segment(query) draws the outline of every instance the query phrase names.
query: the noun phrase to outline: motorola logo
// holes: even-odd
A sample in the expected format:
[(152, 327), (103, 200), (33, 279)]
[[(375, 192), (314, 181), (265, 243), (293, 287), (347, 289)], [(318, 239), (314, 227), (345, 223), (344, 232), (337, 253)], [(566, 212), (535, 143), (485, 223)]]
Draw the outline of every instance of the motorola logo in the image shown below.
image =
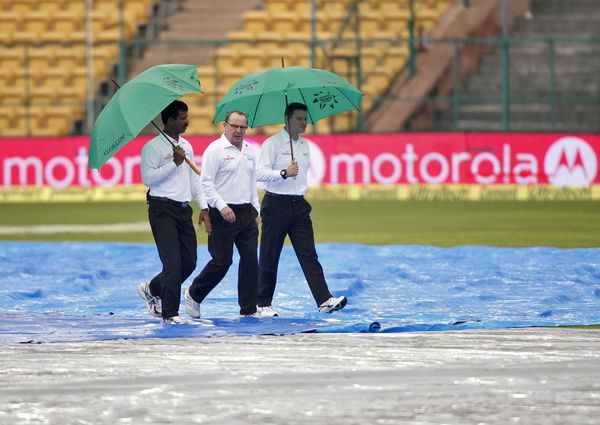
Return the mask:
[(579, 187), (591, 185), (595, 178), (598, 170), (598, 160), (597, 155), (593, 148), (584, 140), (578, 137), (572, 136), (568, 136), (560, 139), (553, 143), (547, 151), (544, 160), (544, 170), (550, 184), (563, 187)]

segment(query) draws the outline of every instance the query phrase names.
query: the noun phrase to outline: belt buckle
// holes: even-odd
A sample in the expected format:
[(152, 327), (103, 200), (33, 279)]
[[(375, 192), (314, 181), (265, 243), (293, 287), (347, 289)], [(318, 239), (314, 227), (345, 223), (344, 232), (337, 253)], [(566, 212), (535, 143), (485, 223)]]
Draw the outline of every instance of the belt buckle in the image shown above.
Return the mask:
[(187, 201), (183, 202), (181, 204), (182, 209), (183, 208), (185, 208), (189, 206), (189, 202)]

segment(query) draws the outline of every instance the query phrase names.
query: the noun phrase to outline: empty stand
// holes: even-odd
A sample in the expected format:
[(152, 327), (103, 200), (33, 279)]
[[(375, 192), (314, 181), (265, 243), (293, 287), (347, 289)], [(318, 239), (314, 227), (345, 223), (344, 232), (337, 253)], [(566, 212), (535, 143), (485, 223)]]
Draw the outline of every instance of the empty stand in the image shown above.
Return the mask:
[[(10, 129), (2, 130), (2, 136), (51, 135), (69, 134), (73, 122), (83, 111), (82, 107), (87, 95), (87, 52), (84, 45), (86, 25), (85, 2), (81, 0), (3, 0), (0, 4), (0, 75), (0, 120), (14, 122)], [(110, 65), (118, 60), (118, 42), (121, 36), (119, 6), (120, 0), (95, 0), (91, 16), (93, 45), (92, 56), (95, 82), (108, 76)], [(138, 24), (148, 17), (154, 0), (126, 0), (124, 14), (124, 35), (128, 40), (133, 36)], [(18, 105), (28, 105), (19, 113), (15, 112)]]

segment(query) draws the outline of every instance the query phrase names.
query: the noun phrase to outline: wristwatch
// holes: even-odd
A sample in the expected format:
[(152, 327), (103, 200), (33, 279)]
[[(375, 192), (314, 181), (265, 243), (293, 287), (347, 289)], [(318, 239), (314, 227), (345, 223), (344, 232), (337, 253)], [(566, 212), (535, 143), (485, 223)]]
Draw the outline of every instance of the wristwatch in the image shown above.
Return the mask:
[(283, 179), (287, 179), (287, 173), (286, 169), (282, 169), (280, 172), (280, 174)]

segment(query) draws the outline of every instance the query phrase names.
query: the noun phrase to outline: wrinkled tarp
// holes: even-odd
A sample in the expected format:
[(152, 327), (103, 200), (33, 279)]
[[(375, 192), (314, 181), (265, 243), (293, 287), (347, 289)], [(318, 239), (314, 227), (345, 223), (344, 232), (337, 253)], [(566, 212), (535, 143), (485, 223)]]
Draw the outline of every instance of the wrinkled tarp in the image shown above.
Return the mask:
[[(286, 245), (281, 256), (278, 283), (273, 304), (280, 317), (269, 319), (240, 318), (238, 314), (237, 295), (237, 255), (228, 274), (202, 304), (202, 318), (188, 326), (170, 326), (149, 315), (135, 289), (137, 283), (150, 279), (160, 271), (160, 262), (153, 244), (54, 242), (0, 242), (0, 300), (4, 308), (0, 314), (0, 343), (74, 341), (125, 338), (173, 337), (203, 337), (260, 334), (284, 334), (302, 332), (396, 332), (537, 326), (600, 324), (600, 248), (578, 249), (561, 249), (548, 247), (504, 248), (481, 246), (463, 246), (448, 248), (414, 245), (370, 246), (355, 244), (320, 244), (317, 248), (330, 289), (335, 296), (345, 295), (350, 299), (346, 308), (331, 315), (318, 312), (292, 248)], [(205, 246), (198, 246), (198, 269), (184, 286), (188, 285), (209, 259)], [(186, 315), (182, 304), (180, 314)]]

